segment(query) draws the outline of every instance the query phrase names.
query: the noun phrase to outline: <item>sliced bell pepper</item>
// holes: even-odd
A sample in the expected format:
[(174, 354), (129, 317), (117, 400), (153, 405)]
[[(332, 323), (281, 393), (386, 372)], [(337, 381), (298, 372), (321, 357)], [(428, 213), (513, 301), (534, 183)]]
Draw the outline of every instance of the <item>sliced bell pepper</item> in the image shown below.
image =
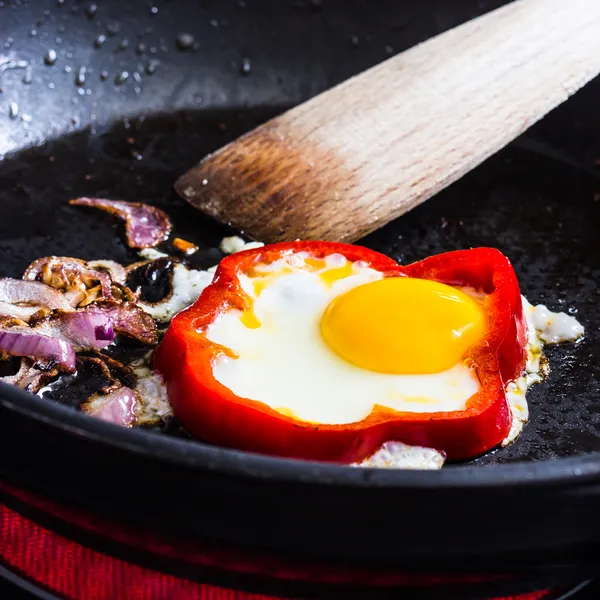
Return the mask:
[[(173, 319), (161, 343), (154, 353), (153, 364), (165, 379), (174, 413), (193, 435), (215, 444), (279, 456), (350, 463), (362, 460), (373, 453), (386, 441), (399, 441), (409, 444), (435, 448), (446, 453), (448, 460), (460, 460), (474, 457), (498, 445), (508, 434), (511, 424), (511, 414), (505, 396), (506, 384), (521, 374), (526, 360), (526, 331), (518, 282), (510, 261), (496, 249), (484, 248), (445, 253), (402, 267), (391, 259), (366, 248), (343, 244), (311, 241), (276, 244), (231, 255), (220, 263), (213, 283), (205, 289), (196, 303)], [(203, 333), (220, 314), (231, 308), (248, 310), (250, 301), (241, 288), (237, 275), (247, 272), (258, 263), (269, 263), (294, 252), (306, 252), (314, 258), (322, 258), (335, 253), (343, 254), (348, 261), (363, 261), (386, 277), (405, 276), (436, 281), (458, 287), (472, 287), (484, 293), (483, 306), (488, 318), (488, 331), (483, 340), (470, 349), (466, 358), (473, 362), (480, 384), (480, 390), (468, 399), (465, 410), (425, 413), (400, 412), (377, 405), (363, 421), (340, 425), (309, 423), (284, 415), (261, 402), (240, 397), (216, 380), (213, 374), (213, 365), (217, 356), (229, 350), (210, 342)]]

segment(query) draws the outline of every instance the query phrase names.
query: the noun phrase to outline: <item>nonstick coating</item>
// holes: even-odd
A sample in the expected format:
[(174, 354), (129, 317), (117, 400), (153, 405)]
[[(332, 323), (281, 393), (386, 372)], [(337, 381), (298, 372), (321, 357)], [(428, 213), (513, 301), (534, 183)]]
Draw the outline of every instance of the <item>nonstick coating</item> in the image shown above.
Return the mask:
[[(176, 178), (204, 155), (292, 105), (405, 48), (503, 2), (429, 2), (426, 12), (415, 2), (267, 2), (156, 2), (157, 15), (147, 2), (101, 2), (91, 17), (80, 3), (10, 3), (0, 9), (2, 33), (7, 39), (2, 61), (31, 61), (33, 84), (21, 83), (26, 70), (5, 70), (0, 98), (0, 152), (6, 153), (0, 164), (0, 276), (19, 276), (32, 259), (51, 254), (133, 261), (136, 257), (125, 246), (121, 226), (110, 216), (67, 206), (68, 198), (85, 195), (151, 202), (166, 210), (174, 219), (178, 233), (204, 247), (196, 259), (206, 267), (220, 259), (214, 247), (227, 231), (188, 207), (171, 189)], [(460, 494), (481, 483), (472, 500), (513, 504), (525, 499), (509, 489), (513, 485), (567, 486), (579, 475), (586, 486), (596, 483), (600, 467), (600, 419), (599, 277), (600, 183), (597, 101), (600, 81), (596, 80), (519, 140), (424, 205), (365, 239), (362, 243), (406, 263), (438, 252), (477, 246), (496, 246), (511, 258), (529, 302), (575, 313), (587, 329), (583, 343), (547, 349), (552, 371), (550, 380), (533, 388), (529, 395), (531, 419), (517, 442), (466, 464), (446, 467), (442, 473), (365, 473), (307, 466), (289, 461), (256, 461), (254, 457), (174, 440), (160, 447), (164, 434), (119, 432), (91, 420), (74, 420), (52, 405), (36, 423), (42, 401), (0, 398), (4, 427), (0, 445), (9, 453), (9, 442), (32, 450), (1, 465), (4, 475), (97, 506), (99, 481), (111, 473), (98, 467), (103, 459), (114, 469), (120, 455), (137, 468), (129, 483), (158, 475), (136, 455), (134, 445), (165, 454), (177, 465), (169, 485), (180, 491), (182, 472), (209, 464), (211, 485), (234, 486), (218, 475), (241, 468), (246, 486), (254, 475), (276, 481), (281, 475), (290, 487), (302, 482), (349, 485), (373, 484), (373, 493), (406, 486), (412, 490), (404, 501), (423, 513), (432, 499), (419, 498), (420, 488), (448, 487), (447, 507), (464, 503)], [(389, 549), (389, 535), (378, 549), (374, 523), (364, 525), (366, 549), (310, 540), (307, 534), (287, 532), (289, 545), (308, 552), (382, 559), (390, 556), (476, 554), (486, 545), (479, 528), (487, 511), (472, 512), (473, 528), (459, 552), (460, 527), (447, 532), (441, 543), (434, 527), (413, 548)], [(505, 554), (534, 534), (542, 547), (582, 544), (600, 539), (599, 525), (585, 525), (597, 488), (588, 486), (585, 493), (575, 494), (554, 539), (540, 535), (554, 505), (545, 513), (533, 505), (523, 509), (523, 527), (497, 527), (487, 548)], [(245, 530), (237, 522), (223, 528), (200, 519), (195, 532), (251, 544), (260, 537), (259, 526)], [(531, 470), (489, 471), (487, 465), (584, 456), (586, 460), (536, 463)], [(54, 472), (50, 460), (60, 460), (80, 444), (87, 449), (86, 460), (100, 469), (95, 480), (76, 455)], [(176, 35), (184, 30), (194, 34), (198, 48), (176, 51)], [(262, 536), (260, 543), (280, 547), (286, 545), (283, 532)], [(61, 435), (37, 429), (62, 418), (68, 423)], [(156, 505), (134, 515), (122, 508), (128, 517), (148, 522)], [(351, 504), (366, 506), (369, 486), (354, 495)], [(54, 66), (43, 65), (44, 53), (52, 47), (59, 56)], [(74, 78), (84, 64), (87, 68), (85, 85), (75, 86)], [(105, 490), (104, 509), (119, 510), (115, 499)], [(302, 498), (317, 498), (321, 506), (331, 506), (313, 490)], [(493, 474), (509, 485), (503, 492), (495, 487)], [(127, 69), (128, 81), (116, 86), (115, 77)], [(556, 491), (552, 500), (564, 509), (565, 499)], [(96, 49), (93, 40), (106, 32), (107, 40)], [(120, 29), (111, 37), (106, 26), (117, 23)], [(96, 498), (85, 498), (85, 489), (94, 490)], [(76, 487), (70, 469), (81, 477)], [(172, 514), (172, 527), (183, 526)]]

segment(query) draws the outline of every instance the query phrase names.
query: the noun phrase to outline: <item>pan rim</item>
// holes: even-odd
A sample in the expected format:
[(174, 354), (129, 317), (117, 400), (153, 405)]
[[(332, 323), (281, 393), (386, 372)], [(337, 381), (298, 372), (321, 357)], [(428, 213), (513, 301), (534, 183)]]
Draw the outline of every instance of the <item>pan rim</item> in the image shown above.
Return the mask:
[(354, 468), (344, 465), (275, 457), (211, 445), (203, 442), (172, 437), (138, 429), (129, 429), (93, 418), (85, 414), (0, 382), (0, 414), (3, 409), (18, 413), (23, 417), (40, 422), (65, 434), (84, 436), (93, 441), (125, 452), (132, 452), (167, 465), (174, 463), (181, 467), (282, 484), (296, 483), (309, 485), (402, 490), (435, 489), (455, 490), (466, 489), (500, 488), (509, 485), (515, 488), (554, 488), (590, 485), (600, 483), (600, 451), (579, 456), (467, 468), (460, 465), (449, 465), (438, 471), (365, 468)]

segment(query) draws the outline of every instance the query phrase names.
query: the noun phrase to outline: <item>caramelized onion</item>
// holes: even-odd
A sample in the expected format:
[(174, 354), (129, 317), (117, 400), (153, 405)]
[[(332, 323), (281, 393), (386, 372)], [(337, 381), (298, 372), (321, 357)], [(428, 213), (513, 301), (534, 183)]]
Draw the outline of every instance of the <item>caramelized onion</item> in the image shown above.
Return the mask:
[(97, 260), (93, 261), (88, 261), (87, 265), (92, 269), (108, 272), (113, 282), (124, 284), (126, 280), (127, 274), (125, 267), (115, 261), (109, 260)]
[(156, 246), (167, 238), (173, 226), (165, 212), (147, 204), (96, 198), (81, 197), (70, 201), (70, 205), (81, 206), (89, 206), (99, 208), (117, 216), (124, 220), (126, 224), (126, 234), (128, 245), (132, 248), (147, 248)]
[(20, 365), (17, 373), (0, 378), (0, 381), (7, 383), (26, 391), (36, 393), (48, 382), (55, 378), (59, 372), (59, 368), (42, 365), (38, 368), (39, 362), (37, 366), (32, 359), (24, 357), (20, 359)]
[(33, 305), (41, 307), (46, 307), (50, 309), (68, 309), (70, 306), (64, 295), (57, 290), (43, 283), (36, 281), (27, 281), (10, 278), (0, 278), (0, 302), (11, 304), (22, 304)]
[(75, 350), (102, 349), (114, 341), (114, 333), (111, 319), (106, 315), (97, 312), (85, 311), (68, 312), (58, 311), (54, 314), (41, 319), (29, 326), (25, 323), (16, 319), (5, 319), (0, 325), (0, 351), (13, 356), (27, 356), (42, 360), (54, 362), (70, 372), (75, 370), (76, 359)]
[(93, 394), (81, 407), (82, 410), (90, 415), (105, 421), (118, 425), (126, 427), (132, 427), (136, 421), (136, 414), (139, 409), (139, 401), (135, 393), (131, 388), (125, 387), (121, 387), (105, 395)]
[(135, 339), (145, 344), (154, 345), (158, 344), (158, 334), (156, 325), (151, 316), (134, 303), (130, 302), (118, 303), (111, 301), (102, 301), (89, 306), (87, 310), (90, 312), (104, 315), (111, 320), (113, 327), (116, 332)]
[(23, 279), (29, 281), (41, 281), (45, 284), (58, 290), (66, 292), (71, 302), (72, 307), (77, 306), (87, 295), (86, 290), (100, 284), (103, 297), (112, 298), (111, 285), (111, 278), (109, 273), (93, 269), (83, 260), (67, 257), (50, 256), (38, 259), (29, 265), (24, 274)]

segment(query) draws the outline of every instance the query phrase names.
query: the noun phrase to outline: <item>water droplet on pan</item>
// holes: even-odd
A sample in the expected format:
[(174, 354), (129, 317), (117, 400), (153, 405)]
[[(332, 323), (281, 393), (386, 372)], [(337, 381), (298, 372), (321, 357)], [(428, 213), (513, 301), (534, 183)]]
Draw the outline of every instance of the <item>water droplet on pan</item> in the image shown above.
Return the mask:
[(121, 71), (115, 78), (115, 84), (117, 85), (121, 85), (125, 83), (129, 78), (129, 73), (126, 71)]
[(105, 42), (107, 38), (106, 35), (102, 34), (98, 35), (94, 42), (94, 46), (97, 48), (100, 48)]
[(178, 49), (183, 50), (188, 50), (194, 45), (195, 39), (193, 35), (188, 33), (179, 33), (176, 37), (176, 44)]
[(9, 105), (9, 115), (12, 120), (16, 119), (18, 117), (19, 111), (19, 107), (17, 103), (17, 102), (12, 101)]
[(90, 4), (85, 10), (86, 15), (89, 19), (93, 19), (99, 7), (95, 4)]
[(45, 56), (44, 55), (44, 60), (45, 64), (51, 66), (55, 64), (57, 59), (57, 55), (55, 51), (53, 49), (49, 49)]
[(252, 67), (250, 58), (244, 57), (240, 65), (240, 72), (244, 75), (249, 75), (251, 72)]
[(81, 66), (78, 71), (75, 80), (76, 86), (81, 86), (85, 85), (87, 68), (85, 66)]

